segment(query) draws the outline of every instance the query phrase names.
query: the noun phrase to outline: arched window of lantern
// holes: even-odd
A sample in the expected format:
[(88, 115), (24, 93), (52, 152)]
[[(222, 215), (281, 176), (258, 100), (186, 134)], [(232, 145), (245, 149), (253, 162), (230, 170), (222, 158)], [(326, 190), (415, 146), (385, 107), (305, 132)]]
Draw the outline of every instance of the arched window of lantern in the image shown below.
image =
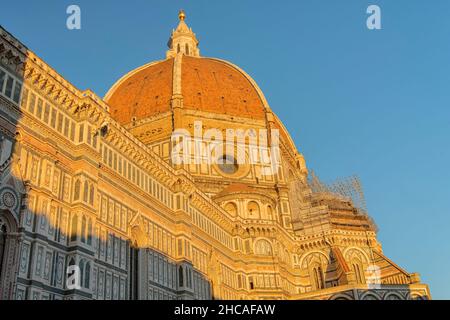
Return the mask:
[(79, 200), (80, 198), (80, 194), (81, 184), (80, 180), (77, 179), (75, 183), (74, 192), (74, 200)]
[(83, 214), (82, 218), (81, 229), (81, 242), (85, 243), (86, 241), (86, 218)]
[(92, 205), (94, 204), (94, 200), (95, 192), (94, 186), (92, 183), (90, 187), (89, 198), (89, 204)]
[(90, 264), (91, 263), (87, 262), (85, 268), (84, 286), (84, 287), (88, 289), (90, 288)]
[(77, 240), (78, 226), (78, 217), (79, 216), (75, 215), (72, 217), (71, 230), (71, 236), (70, 240), (72, 241), (76, 241)]
[(87, 181), (85, 181), (84, 184), (83, 197), (83, 201), (87, 203), (88, 202), (88, 198), (89, 186)]

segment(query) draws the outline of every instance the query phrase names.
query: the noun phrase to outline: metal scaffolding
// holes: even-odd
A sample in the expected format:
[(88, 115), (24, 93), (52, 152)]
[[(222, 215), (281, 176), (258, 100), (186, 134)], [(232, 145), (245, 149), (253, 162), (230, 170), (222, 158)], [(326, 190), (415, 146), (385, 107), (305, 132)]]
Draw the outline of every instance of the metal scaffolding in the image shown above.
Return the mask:
[(323, 182), (311, 171), (308, 179), (308, 183), (313, 193), (329, 193), (346, 198), (351, 200), (355, 208), (359, 209), (362, 213), (367, 214), (367, 208), (365, 199), (361, 183), (359, 177), (355, 175), (348, 177), (336, 180), (328, 184)]

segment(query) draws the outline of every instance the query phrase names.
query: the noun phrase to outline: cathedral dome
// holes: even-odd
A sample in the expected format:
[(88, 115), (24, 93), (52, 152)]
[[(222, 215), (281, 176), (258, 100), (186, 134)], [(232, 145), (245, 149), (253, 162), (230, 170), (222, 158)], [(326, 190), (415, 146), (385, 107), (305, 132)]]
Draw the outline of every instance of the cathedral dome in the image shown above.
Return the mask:
[[(259, 129), (278, 130), (281, 143), (286, 145), (295, 158), (299, 152), (283, 124), (271, 109), (258, 85), (246, 72), (230, 62), (220, 59), (201, 56), (196, 35), (185, 22), (185, 13), (180, 11), (178, 27), (173, 30), (168, 42), (169, 49), (164, 60), (152, 62), (133, 70), (118, 80), (110, 89), (104, 99), (110, 108), (111, 117), (120, 123), (142, 142), (147, 145), (155, 145), (170, 138), (173, 132), (178, 129), (192, 130), (197, 119), (203, 122), (202, 128), (215, 128), (224, 132), (229, 128), (240, 129)], [(165, 161), (169, 158), (168, 147), (155, 148)]]
[[(137, 121), (170, 111), (172, 96), (179, 94), (173, 90), (178, 85), (173, 82), (179, 82), (184, 108), (194, 110), (262, 120), (264, 119), (266, 109), (262, 95), (253, 80), (240, 69), (228, 62), (216, 59), (185, 55), (179, 57), (180, 62), (177, 66), (172, 56), (165, 60), (148, 64), (133, 71), (126, 75), (113, 86), (105, 98), (106, 102), (110, 105), (112, 117), (122, 124), (127, 124), (133, 121)], [(173, 78), (179, 73), (178, 79)]]
[(185, 13), (180, 11), (178, 27), (173, 31), (168, 43), (169, 48), (165, 60), (147, 64), (128, 73), (113, 85), (105, 97), (105, 101), (110, 105), (112, 117), (122, 124), (148, 119), (171, 111), (174, 99), (182, 100), (183, 109), (194, 110), (260, 120), (264, 120), (269, 107), (261, 91), (251, 77), (238, 67), (229, 62), (212, 58), (201, 57), (196, 36), (185, 22)]

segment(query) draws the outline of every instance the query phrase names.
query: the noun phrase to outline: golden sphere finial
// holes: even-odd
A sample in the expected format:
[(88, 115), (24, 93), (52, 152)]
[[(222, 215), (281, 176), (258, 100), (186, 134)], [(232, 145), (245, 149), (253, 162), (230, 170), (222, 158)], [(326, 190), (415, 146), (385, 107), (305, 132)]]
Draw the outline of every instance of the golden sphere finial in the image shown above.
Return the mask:
[(186, 16), (184, 10), (180, 10), (179, 13), (179, 19), (180, 21), (184, 21)]

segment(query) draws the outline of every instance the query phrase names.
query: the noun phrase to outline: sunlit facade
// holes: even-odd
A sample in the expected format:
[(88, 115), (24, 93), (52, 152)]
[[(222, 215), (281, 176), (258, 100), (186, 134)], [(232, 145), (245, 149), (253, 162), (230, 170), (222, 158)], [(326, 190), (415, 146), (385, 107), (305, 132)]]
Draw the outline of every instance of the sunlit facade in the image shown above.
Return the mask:
[[(165, 59), (142, 66), (119, 79), (102, 99), (89, 90), (80, 91), (5, 30), (0, 31), (0, 299), (157, 299), (430, 299), (429, 290), (416, 273), (408, 273), (384, 256), (372, 220), (350, 197), (317, 186), (317, 181), (311, 182), (305, 162), (281, 121), (273, 112), (254, 80), (240, 68), (226, 61), (201, 56), (196, 36), (185, 22), (185, 16), (181, 12), (178, 26), (172, 33)], [(210, 164), (205, 161), (174, 164), (171, 153), (177, 144), (171, 139), (177, 128), (194, 135), (212, 128), (222, 131), (266, 132), (271, 144), (271, 132), (279, 132), (280, 169), (267, 175), (266, 164), (248, 161), (254, 149), (249, 137), (243, 137), (244, 163), (237, 163), (235, 154), (226, 154), (226, 164)], [(68, 287), (67, 280), (73, 274), (69, 266), (77, 266), (76, 288)]]

